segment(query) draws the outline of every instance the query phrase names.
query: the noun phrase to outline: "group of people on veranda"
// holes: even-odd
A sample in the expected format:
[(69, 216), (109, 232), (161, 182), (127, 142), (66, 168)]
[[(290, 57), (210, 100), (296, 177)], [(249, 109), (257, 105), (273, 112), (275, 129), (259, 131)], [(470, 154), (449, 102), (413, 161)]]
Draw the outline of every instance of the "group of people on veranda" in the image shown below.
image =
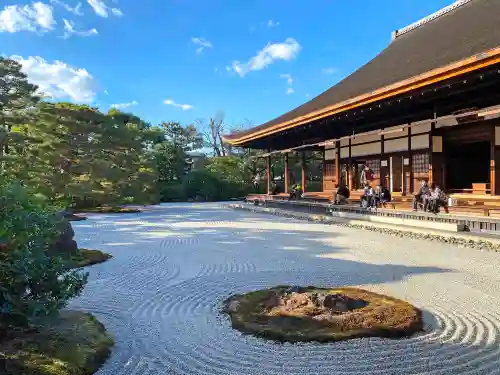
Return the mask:
[[(438, 213), (442, 206), (448, 213), (448, 199), (443, 190), (434, 183), (428, 184), (427, 181), (422, 181), (419, 191), (413, 196), (412, 207), (415, 212), (421, 206), (424, 212)], [(375, 209), (380, 205), (384, 207), (392, 199), (390, 191), (384, 185), (378, 185), (375, 189), (367, 181), (364, 186), (363, 193), (360, 198), (360, 206), (367, 209)], [(332, 203), (335, 205), (346, 204), (350, 203), (350, 190), (344, 183), (336, 184), (332, 196)], [(288, 200), (292, 200), (301, 199), (303, 194), (302, 188), (300, 184), (295, 184), (289, 193)], [(271, 194), (278, 194), (279, 192), (276, 183), (272, 182), (271, 189)]]
[(442, 189), (434, 183), (428, 185), (427, 181), (423, 180), (421, 184), (420, 188), (417, 194), (414, 195), (412, 205), (413, 211), (417, 211), (419, 206), (422, 206), (423, 211), (426, 212), (438, 213), (441, 206), (448, 212), (448, 198)]
[(362, 208), (371, 209), (376, 209), (377, 205), (385, 206), (386, 203), (390, 202), (392, 198), (389, 190), (385, 186), (379, 185), (374, 189), (369, 183), (366, 183), (363, 190), (363, 193), (360, 199), (360, 204)]

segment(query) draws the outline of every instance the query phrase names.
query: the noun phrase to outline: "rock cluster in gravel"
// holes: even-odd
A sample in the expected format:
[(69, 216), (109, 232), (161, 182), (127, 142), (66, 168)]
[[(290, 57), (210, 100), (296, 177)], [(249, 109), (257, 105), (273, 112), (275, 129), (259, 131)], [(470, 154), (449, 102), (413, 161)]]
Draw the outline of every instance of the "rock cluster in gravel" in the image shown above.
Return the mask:
[(344, 340), (362, 337), (407, 337), (422, 330), (422, 321), (421, 312), (405, 301), (355, 288), (342, 288), (330, 289), (311, 287), (295, 287), (280, 286), (242, 294), (233, 295), (224, 302), (222, 312), (230, 316), (233, 328), (245, 333), (282, 342), (304, 342), (315, 341), (324, 342)]
[(370, 225), (350, 224), (334, 220), (326, 215), (308, 214), (298, 212), (275, 209), (271, 208), (255, 207), (252, 205), (243, 205), (230, 205), (231, 208), (244, 210), (259, 213), (266, 213), (278, 216), (314, 222), (318, 222), (324, 224), (361, 229), (399, 237), (406, 237), (414, 239), (421, 239), (440, 242), (470, 248), (500, 252), (500, 245), (486, 240), (477, 239), (477, 240), (466, 238), (451, 236), (447, 236), (406, 231), (389, 228), (377, 227)]

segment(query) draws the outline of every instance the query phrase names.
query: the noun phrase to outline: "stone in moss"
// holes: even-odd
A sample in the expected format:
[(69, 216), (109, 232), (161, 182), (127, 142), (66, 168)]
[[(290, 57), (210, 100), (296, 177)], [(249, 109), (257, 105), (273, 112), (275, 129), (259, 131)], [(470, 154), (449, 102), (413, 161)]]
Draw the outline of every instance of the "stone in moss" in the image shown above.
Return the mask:
[(88, 266), (104, 262), (112, 258), (112, 255), (108, 253), (105, 253), (99, 250), (95, 250), (80, 248), (76, 253), (76, 254), (71, 257), (72, 268), (76, 268)]
[(307, 287), (278, 286), (278, 287), (232, 296), (226, 300), (222, 311), (230, 316), (233, 328), (245, 333), (284, 342), (317, 341), (321, 342), (336, 341), (371, 336), (395, 338), (409, 336), (423, 329), (422, 313), (406, 301), (354, 288), (340, 288), (330, 289)]

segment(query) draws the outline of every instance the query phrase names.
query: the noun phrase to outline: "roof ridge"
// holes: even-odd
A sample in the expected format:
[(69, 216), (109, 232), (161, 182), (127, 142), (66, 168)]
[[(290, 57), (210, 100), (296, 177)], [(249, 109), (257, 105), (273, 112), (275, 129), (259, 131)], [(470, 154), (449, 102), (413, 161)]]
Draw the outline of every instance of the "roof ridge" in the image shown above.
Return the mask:
[(422, 19), (411, 24), (401, 29), (396, 30), (392, 33), (392, 40), (394, 40), (400, 36), (420, 27), (456, 9), (473, 1), (474, 0), (457, 0), (452, 4), (443, 8), (432, 14), (423, 18)]

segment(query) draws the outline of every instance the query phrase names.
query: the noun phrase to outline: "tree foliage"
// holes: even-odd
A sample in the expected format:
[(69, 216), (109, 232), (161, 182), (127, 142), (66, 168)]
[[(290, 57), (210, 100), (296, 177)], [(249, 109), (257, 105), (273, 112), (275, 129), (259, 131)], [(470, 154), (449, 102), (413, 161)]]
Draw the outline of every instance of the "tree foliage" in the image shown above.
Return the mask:
[(59, 233), (60, 223), (53, 209), (49, 208), (43, 201), (32, 196), (18, 184), (3, 184), (0, 188), (0, 330), (13, 327), (19, 327), (24, 328), (38, 325), (46, 318), (57, 313), (60, 309), (66, 305), (69, 299), (79, 294), (86, 282), (88, 276), (77, 270), (67, 271), (67, 259), (51, 253), (50, 249)]
[(43, 195), (55, 203), (63, 203), (67, 205), (88, 206), (129, 203), (149, 203), (157, 201), (158, 180), (155, 160), (152, 150), (153, 144), (163, 137), (163, 133), (133, 114), (123, 113), (115, 109), (105, 113), (86, 105), (40, 101), (36, 86), (29, 84), (18, 63), (8, 59), (0, 58), (0, 178), (14, 178), (36, 193)]
[[(255, 176), (261, 173), (261, 163), (252, 152), (235, 149), (224, 143), (222, 136), (227, 126), (222, 112), (208, 119), (207, 123), (198, 120), (197, 126), (190, 124), (185, 126), (177, 122), (163, 122), (155, 127), (132, 113), (126, 113), (114, 108), (104, 112), (92, 106), (42, 100), (35, 85), (30, 84), (19, 63), (0, 57), (0, 179), (13, 178), (31, 191), (46, 198), (53, 204), (83, 208), (104, 205), (116, 205), (128, 203), (151, 203), (159, 201), (159, 193), (166, 199), (173, 195), (179, 199), (192, 199), (192, 185), (200, 181), (212, 181), (222, 189), (210, 176), (215, 176), (224, 186), (224, 194), (205, 194), (222, 197), (240, 196)], [(208, 161), (204, 177), (190, 175), (192, 167), (189, 152), (208, 147), (214, 154)]]

